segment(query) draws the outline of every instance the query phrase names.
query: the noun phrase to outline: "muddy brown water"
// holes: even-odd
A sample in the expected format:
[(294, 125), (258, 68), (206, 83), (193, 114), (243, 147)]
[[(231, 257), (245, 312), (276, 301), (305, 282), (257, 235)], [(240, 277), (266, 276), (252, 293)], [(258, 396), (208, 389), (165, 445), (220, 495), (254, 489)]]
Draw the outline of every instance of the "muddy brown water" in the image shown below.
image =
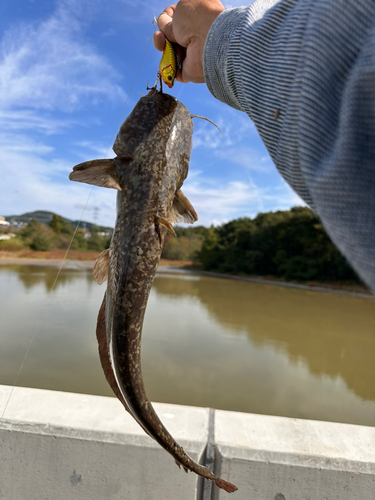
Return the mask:
[[(142, 346), (142, 362), (146, 389), (151, 400), (187, 405), (210, 407), (228, 410), (343, 422), (375, 426), (375, 299), (358, 297), (192, 275), (175, 275), (159, 273), (155, 279), (146, 314)], [(106, 287), (94, 283), (91, 270), (67, 269), (62, 271), (55, 289), (51, 291), (57, 270), (54, 266), (2, 265), (0, 269), (0, 384), (13, 385), (32, 337), (34, 339), (17, 383), (21, 386), (111, 396), (99, 363), (95, 334), (96, 317)]]

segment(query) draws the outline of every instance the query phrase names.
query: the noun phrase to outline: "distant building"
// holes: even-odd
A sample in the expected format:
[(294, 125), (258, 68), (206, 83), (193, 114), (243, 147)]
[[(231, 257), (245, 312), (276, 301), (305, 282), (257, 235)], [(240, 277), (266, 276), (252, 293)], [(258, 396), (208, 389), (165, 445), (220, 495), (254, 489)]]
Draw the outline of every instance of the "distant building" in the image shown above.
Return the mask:
[(0, 240), (9, 240), (17, 236), (15, 235), (17, 234), (12, 233), (9, 233), (5, 234), (0, 234)]
[(10, 223), (7, 221), (6, 221), (4, 216), (0, 216), (0, 226), (10, 226)]

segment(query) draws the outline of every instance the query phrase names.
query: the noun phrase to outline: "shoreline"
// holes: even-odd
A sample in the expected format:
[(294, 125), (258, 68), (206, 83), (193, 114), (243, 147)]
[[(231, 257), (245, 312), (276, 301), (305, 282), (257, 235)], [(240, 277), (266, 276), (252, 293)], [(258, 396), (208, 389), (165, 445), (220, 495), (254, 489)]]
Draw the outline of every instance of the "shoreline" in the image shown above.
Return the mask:
[(268, 285), (275, 286), (280, 286), (288, 288), (294, 288), (311, 291), (325, 293), (331, 293), (354, 296), (362, 298), (375, 299), (375, 295), (369, 290), (367, 291), (363, 287), (363, 291), (340, 288), (330, 287), (329, 285), (325, 286), (324, 283), (308, 284), (297, 283), (281, 281), (261, 277), (243, 276), (197, 270), (193, 270), (165, 265), (166, 266), (159, 267), (157, 271), (159, 273), (202, 275), (203, 276), (224, 279), (231, 279), (235, 280)]
[[(197, 269), (190, 269), (179, 266), (186, 265), (189, 263), (178, 263), (181, 265), (173, 265), (173, 261), (161, 261), (156, 274), (177, 274), (198, 275), (215, 278), (224, 279), (229, 279), (254, 283), (298, 289), (326, 293), (331, 293), (354, 296), (362, 298), (373, 299), (375, 298), (374, 294), (370, 290), (366, 291), (366, 289), (355, 290), (343, 287), (338, 288), (321, 283), (307, 284), (279, 281), (275, 279), (269, 278), (246, 276), (240, 276), (228, 274), (205, 271)], [(25, 257), (6, 256), (0, 255), (0, 265), (28, 265), (43, 266), (60, 267), (64, 259)], [(90, 270), (94, 268), (95, 259), (82, 260), (72, 259), (66, 259), (62, 269)]]
[[(64, 259), (46, 259), (22, 257), (6, 257), (0, 256), (0, 265), (26, 265), (43, 266), (60, 267)], [(86, 260), (66, 259), (63, 266), (64, 269), (75, 268), (84, 268), (89, 269), (94, 267), (95, 259)]]

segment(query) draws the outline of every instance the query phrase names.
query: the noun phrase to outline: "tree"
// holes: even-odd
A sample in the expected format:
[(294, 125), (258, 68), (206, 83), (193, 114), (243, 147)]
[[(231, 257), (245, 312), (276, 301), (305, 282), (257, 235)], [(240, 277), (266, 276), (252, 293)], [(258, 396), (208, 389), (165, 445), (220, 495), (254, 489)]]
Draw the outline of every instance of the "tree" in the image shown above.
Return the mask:
[(359, 281), (359, 279), (329, 238), (317, 216), (308, 207), (294, 207), (288, 211), (281, 211), (258, 214), (254, 219), (243, 218), (232, 221), (216, 228), (211, 227), (202, 247), (199, 256), (203, 269), (240, 274), (268, 275), (291, 280), (352, 280)]
[(108, 247), (109, 245), (109, 241), (107, 236), (103, 236), (99, 234), (99, 227), (94, 225), (93, 225), (91, 229), (91, 236), (87, 241), (87, 246), (88, 250), (102, 251)]
[(62, 234), (70, 236), (73, 235), (73, 228), (70, 222), (64, 220), (61, 216), (54, 214), (50, 222), (49, 223), (49, 227), (57, 234)]
[(51, 228), (46, 226), (45, 224), (40, 223), (35, 219), (31, 219), (27, 226), (19, 232), (23, 239), (25, 244), (35, 251), (47, 251), (51, 249), (54, 241), (55, 235)]

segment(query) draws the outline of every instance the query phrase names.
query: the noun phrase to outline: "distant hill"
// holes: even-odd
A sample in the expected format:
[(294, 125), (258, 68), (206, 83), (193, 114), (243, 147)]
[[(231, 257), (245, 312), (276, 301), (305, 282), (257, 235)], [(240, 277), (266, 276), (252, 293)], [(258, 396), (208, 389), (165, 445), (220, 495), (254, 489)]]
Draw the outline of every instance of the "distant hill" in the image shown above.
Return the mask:
[[(55, 214), (49, 211), (37, 210), (37, 211), (25, 213), (20, 215), (5, 215), (5, 220), (9, 222), (11, 226), (18, 227), (22, 227), (28, 224), (31, 219), (35, 219), (39, 222), (48, 225), (52, 218)], [(81, 221), (80, 228), (86, 228), (90, 231), (94, 224), (85, 221)], [(64, 217), (62, 217), (65, 221), (70, 223), (75, 228), (79, 220), (73, 221)], [(113, 228), (103, 226), (99, 226), (107, 230), (111, 231)]]

